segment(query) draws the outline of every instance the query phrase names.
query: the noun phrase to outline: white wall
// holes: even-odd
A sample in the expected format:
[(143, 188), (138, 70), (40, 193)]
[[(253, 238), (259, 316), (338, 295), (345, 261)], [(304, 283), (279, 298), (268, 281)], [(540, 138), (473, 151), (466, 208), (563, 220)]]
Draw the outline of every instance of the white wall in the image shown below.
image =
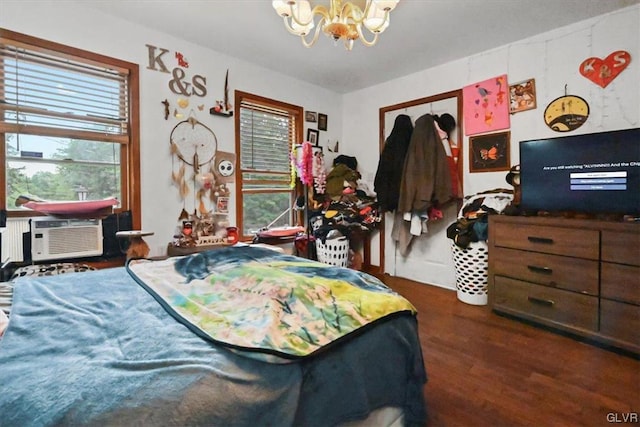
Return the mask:
[[(223, 96), (224, 73), (229, 69), (231, 90), (241, 90), (299, 105), (309, 110), (329, 114), (329, 132), (320, 132), (320, 143), (324, 146), (340, 141), (340, 154), (357, 156), (360, 171), (365, 179), (372, 181), (378, 162), (378, 108), (453, 90), (506, 72), (511, 83), (535, 77), (536, 81), (538, 108), (511, 116), (511, 159), (516, 164), (518, 140), (556, 136), (543, 122), (542, 115), (547, 103), (564, 94), (565, 84), (569, 93), (585, 98), (592, 108), (588, 122), (572, 134), (638, 127), (640, 88), (638, 65), (640, 58), (640, 6), (635, 6), (423, 71), (343, 96), (184, 41), (160, 32), (135, 25), (90, 9), (75, 7), (71, 11), (63, 2), (43, 1), (2, 1), (0, 13), (0, 27), (141, 64), (142, 225), (144, 229), (156, 232), (147, 239), (154, 255), (162, 254), (171, 238), (178, 215), (182, 207), (176, 188), (170, 185), (171, 159), (169, 152), (169, 133), (179, 120), (174, 118), (164, 122), (161, 101), (166, 98), (175, 102), (177, 96), (168, 89), (168, 75), (146, 69), (148, 58), (147, 44), (183, 53), (190, 63), (189, 71), (207, 77), (208, 96), (204, 99), (207, 109)], [(429, 235), (420, 237), (407, 259), (397, 254), (391, 240), (387, 239), (385, 266), (387, 272), (427, 283), (455, 289), (454, 271), (450, 255), (450, 242), (445, 235), (446, 226), (456, 219), (453, 210), (440, 223), (432, 225)], [(580, 75), (577, 66), (590, 56), (604, 57), (616, 50), (627, 50), (632, 58), (630, 66), (603, 90)], [(467, 140), (464, 138), (465, 195), (488, 189), (507, 186), (504, 173), (468, 173)], [(234, 142), (233, 120), (209, 115), (205, 112), (197, 112), (197, 118), (216, 133), (221, 150), (232, 151)], [(373, 262), (380, 259), (374, 244)]]
[[(511, 84), (535, 77), (537, 93), (537, 109), (511, 115), (511, 164), (518, 164), (518, 144), (520, 140), (561, 136), (544, 125), (543, 111), (552, 100), (564, 95), (566, 84), (568, 94), (582, 96), (590, 104), (590, 115), (584, 126), (569, 134), (578, 134), (638, 127), (640, 112), (640, 6), (634, 6), (559, 29), (378, 85), (345, 95), (343, 101), (344, 130), (341, 142), (345, 152), (357, 155), (363, 176), (373, 176), (376, 170), (379, 125), (378, 112), (379, 108), (458, 89), (470, 84), (506, 73)], [(420, 236), (408, 257), (403, 258), (396, 252), (394, 243), (387, 234), (385, 249), (385, 271), (391, 274), (445, 287), (455, 289), (455, 275), (451, 257), (450, 240), (445, 237), (446, 226), (455, 220), (455, 212), (451, 210), (443, 220), (444, 224), (431, 227), (428, 235)], [(590, 56), (604, 58), (616, 50), (625, 50), (631, 54), (631, 64), (604, 90), (579, 74), (579, 64)], [(464, 137), (464, 188), (467, 195), (494, 188), (510, 188), (505, 180), (506, 172), (469, 173), (468, 160), (468, 138)], [(379, 260), (379, 252), (374, 242), (372, 260)], [(387, 231), (391, 229), (391, 222), (388, 216)]]
[[(195, 110), (197, 119), (214, 131), (218, 141), (218, 149), (225, 151), (234, 151), (234, 119), (208, 115), (208, 109), (224, 96), (224, 77), (228, 68), (232, 102), (235, 89), (303, 107), (308, 110), (329, 114), (329, 131), (320, 133), (320, 145), (340, 139), (342, 131), (342, 116), (336, 112), (341, 111), (341, 96), (333, 92), (175, 38), (166, 34), (130, 23), (88, 8), (70, 7), (64, 2), (42, 0), (38, 1), (3, 1), (0, 7), (0, 27), (139, 64), (140, 68), (141, 122), (142, 225), (145, 230), (154, 231), (155, 235), (144, 239), (150, 244), (152, 256), (164, 254), (173, 234), (182, 206), (177, 189), (171, 185), (171, 156), (169, 152), (169, 137), (172, 129), (181, 119), (172, 117), (165, 122), (162, 101), (167, 98), (174, 106), (179, 96), (170, 91), (168, 85), (171, 75), (147, 69), (149, 52), (146, 44), (170, 50), (163, 58), (168, 68), (173, 69), (177, 64), (170, 61), (176, 52), (182, 53), (189, 62), (188, 72), (206, 77), (207, 97), (191, 97), (190, 104)], [(235, 201), (231, 200), (231, 223), (235, 223)], [(192, 198), (187, 197), (187, 210), (194, 210)], [(195, 106), (203, 103), (206, 107), (200, 112)]]

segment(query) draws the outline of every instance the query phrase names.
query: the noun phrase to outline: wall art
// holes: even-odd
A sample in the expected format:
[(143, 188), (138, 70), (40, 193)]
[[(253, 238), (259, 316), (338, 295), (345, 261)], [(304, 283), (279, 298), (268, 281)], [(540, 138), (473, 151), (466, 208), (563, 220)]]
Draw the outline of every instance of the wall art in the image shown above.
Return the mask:
[(209, 111), (211, 115), (216, 115), (220, 116), (229, 117), (233, 116), (233, 107), (230, 102), (229, 93), (229, 70), (227, 69), (225, 77), (224, 88), (224, 100), (217, 100), (215, 104)]
[(469, 162), (470, 172), (480, 172), (507, 171), (511, 168), (510, 161), (510, 131), (498, 133), (474, 136), (469, 138), (469, 149), (470, 157)]
[(216, 210), (217, 213), (223, 214), (227, 214), (229, 211), (229, 197), (223, 196), (221, 197), (217, 197)]
[(317, 113), (312, 111), (306, 111), (305, 114), (305, 121), (308, 122), (313, 122), (313, 123), (317, 122)]
[(473, 135), (498, 130), (506, 129), (510, 128), (508, 87), (506, 74), (490, 79), (467, 86), (463, 88), (463, 105), (464, 127), (466, 135)]
[(172, 75), (168, 83), (169, 89), (175, 94), (187, 97), (192, 96), (205, 97), (207, 94), (206, 81), (206, 77), (197, 74), (191, 75), (187, 73), (190, 64), (181, 52), (175, 52), (174, 57), (178, 65), (170, 70), (164, 61), (169, 59), (163, 57), (170, 51), (167, 49), (146, 44), (148, 51), (148, 64), (146, 69)]
[(565, 95), (552, 101), (546, 108), (544, 114), (544, 120), (548, 127), (557, 132), (567, 132), (572, 131), (582, 126), (586, 121), (589, 115), (589, 105), (583, 98), (573, 95)]
[(536, 98), (535, 79), (530, 79), (509, 86), (510, 106), (510, 113), (513, 114), (524, 111), (534, 109), (536, 108)]
[(308, 141), (314, 146), (318, 146), (319, 140), (319, 131), (315, 129), (308, 129), (307, 132), (307, 141)]
[(579, 70), (582, 75), (596, 84), (604, 88), (620, 74), (629, 64), (631, 60), (630, 54), (626, 51), (620, 50), (612, 53), (604, 59), (593, 57), (587, 59), (582, 62)]
[(318, 130), (325, 131), (327, 131), (327, 124), (328, 118), (326, 114), (319, 113), (318, 116)]

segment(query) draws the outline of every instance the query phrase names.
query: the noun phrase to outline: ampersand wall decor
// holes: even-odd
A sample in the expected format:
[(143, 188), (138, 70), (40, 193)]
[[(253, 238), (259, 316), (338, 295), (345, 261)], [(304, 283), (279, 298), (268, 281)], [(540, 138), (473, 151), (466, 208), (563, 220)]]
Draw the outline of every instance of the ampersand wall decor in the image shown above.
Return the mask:
[(580, 73), (585, 77), (603, 88), (604, 88), (620, 74), (629, 64), (631, 60), (631, 56), (628, 52), (620, 50), (612, 53), (603, 60), (594, 56), (583, 61), (580, 66)]

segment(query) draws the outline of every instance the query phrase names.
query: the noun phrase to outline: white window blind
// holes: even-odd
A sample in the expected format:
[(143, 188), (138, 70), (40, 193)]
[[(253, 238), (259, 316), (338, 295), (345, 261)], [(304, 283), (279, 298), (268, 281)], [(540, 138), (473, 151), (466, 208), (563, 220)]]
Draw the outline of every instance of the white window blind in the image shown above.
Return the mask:
[(3, 112), (3, 120), (6, 125), (15, 124), (16, 131), (30, 128), (62, 129), (90, 134), (100, 133), (115, 136), (128, 136), (129, 109), (128, 100), (128, 71), (102, 65), (68, 55), (49, 53), (44, 49), (14, 42), (0, 37), (0, 108)]
[(240, 160), (240, 166), (243, 173), (244, 189), (257, 188), (270, 188), (289, 189), (290, 177), (290, 162), (289, 157), (295, 133), (295, 120), (288, 111), (248, 102), (242, 101), (240, 111), (240, 143), (241, 147)]
[(294, 190), (291, 186), (291, 172), (290, 151), (300, 132), (299, 123), (303, 108), (254, 95), (236, 92), (236, 103), (239, 107), (239, 113), (236, 119), (238, 128), (236, 139), (236, 149), (239, 156), (240, 178), (238, 184), (239, 190), (237, 207), (239, 215), (238, 224), (241, 228), (243, 237), (247, 238), (266, 226), (275, 227), (293, 224), (293, 212)]
[(120, 202), (120, 209), (139, 209), (139, 65), (106, 56), (0, 28), (0, 151), (2, 155), (4, 173), (0, 174), (0, 206), (14, 216), (29, 215), (16, 203), (24, 194), (48, 200), (94, 200), (107, 197), (116, 197)]

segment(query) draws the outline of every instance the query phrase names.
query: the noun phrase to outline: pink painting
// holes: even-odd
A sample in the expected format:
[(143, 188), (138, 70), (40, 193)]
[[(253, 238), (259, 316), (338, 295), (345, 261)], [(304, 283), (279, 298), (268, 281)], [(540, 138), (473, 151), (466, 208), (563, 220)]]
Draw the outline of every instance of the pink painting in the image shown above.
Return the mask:
[(463, 88), (463, 103), (464, 129), (466, 135), (473, 135), (498, 130), (507, 129), (510, 127), (509, 106), (509, 90), (506, 74), (467, 86)]

